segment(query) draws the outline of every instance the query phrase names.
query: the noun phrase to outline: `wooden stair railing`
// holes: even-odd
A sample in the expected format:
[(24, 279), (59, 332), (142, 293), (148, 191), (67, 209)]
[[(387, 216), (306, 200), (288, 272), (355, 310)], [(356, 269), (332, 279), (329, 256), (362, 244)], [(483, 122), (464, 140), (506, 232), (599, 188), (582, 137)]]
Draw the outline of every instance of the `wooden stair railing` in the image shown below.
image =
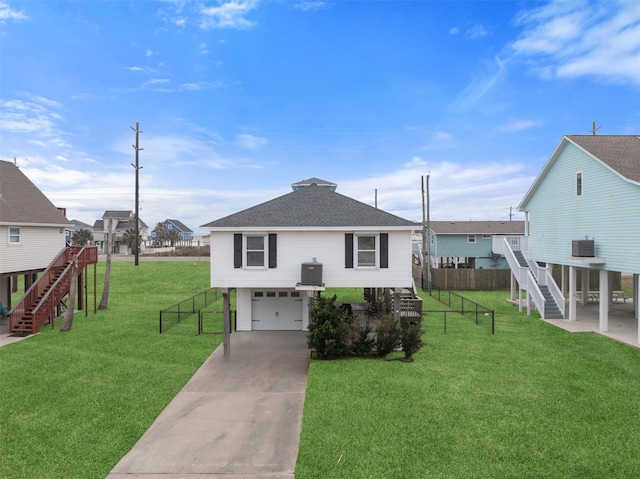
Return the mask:
[(10, 314), (10, 333), (35, 334), (48, 320), (53, 325), (58, 306), (70, 290), (71, 280), (72, 262), (74, 258), (78, 258), (78, 271), (82, 271), (87, 264), (96, 264), (98, 259), (97, 247), (68, 247), (63, 249), (42, 274), (32, 285), (14, 307)]

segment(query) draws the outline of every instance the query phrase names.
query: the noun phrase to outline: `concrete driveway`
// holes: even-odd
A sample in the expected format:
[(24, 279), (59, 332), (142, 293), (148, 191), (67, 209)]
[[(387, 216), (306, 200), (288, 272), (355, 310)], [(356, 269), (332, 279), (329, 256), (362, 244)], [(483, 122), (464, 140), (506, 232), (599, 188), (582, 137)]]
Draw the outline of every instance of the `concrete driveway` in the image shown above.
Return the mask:
[(201, 479), (272, 478), (293, 479), (298, 450), (310, 354), (306, 341), (306, 333), (298, 331), (261, 332), (236, 332), (231, 335), (231, 354), (229, 360), (224, 360), (222, 344), (218, 347), (129, 452), (112, 470), (106, 479)]

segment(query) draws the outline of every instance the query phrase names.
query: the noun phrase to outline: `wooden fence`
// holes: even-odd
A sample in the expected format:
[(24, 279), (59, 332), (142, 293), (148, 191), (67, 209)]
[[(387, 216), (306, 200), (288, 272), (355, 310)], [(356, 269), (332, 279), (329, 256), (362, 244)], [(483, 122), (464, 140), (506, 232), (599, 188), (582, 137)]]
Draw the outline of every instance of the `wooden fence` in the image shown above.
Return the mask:
[[(506, 269), (461, 269), (439, 268), (431, 270), (431, 282), (445, 289), (462, 291), (465, 290), (487, 290), (510, 289), (510, 270)], [(415, 278), (416, 285), (421, 285), (425, 290), (427, 283), (424, 277), (424, 287), (421, 277)]]

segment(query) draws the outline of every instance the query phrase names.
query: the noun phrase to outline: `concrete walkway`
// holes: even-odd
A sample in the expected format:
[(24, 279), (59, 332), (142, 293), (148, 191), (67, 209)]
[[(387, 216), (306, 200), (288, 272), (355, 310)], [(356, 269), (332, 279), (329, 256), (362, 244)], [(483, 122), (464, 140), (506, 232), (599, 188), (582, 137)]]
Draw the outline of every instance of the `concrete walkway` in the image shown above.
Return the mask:
[(231, 335), (231, 353), (229, 359), (225, 360), (221, 344), (162, 412), (150, 428), (112, 470), (106, 479), (237, 479), (277, 478), (293, 479), (298, 450), (310, 355), (306, 342), (306, 332), (294, 331), (268, 332), (236, 332)]

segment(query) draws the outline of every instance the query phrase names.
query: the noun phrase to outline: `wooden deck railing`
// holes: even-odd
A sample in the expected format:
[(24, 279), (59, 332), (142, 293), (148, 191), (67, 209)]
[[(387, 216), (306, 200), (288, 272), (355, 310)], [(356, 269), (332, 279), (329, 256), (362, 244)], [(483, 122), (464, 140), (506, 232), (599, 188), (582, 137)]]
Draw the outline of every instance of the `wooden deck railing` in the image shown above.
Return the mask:
[(97, 263), (98, 259), (97, 247), (67, 247), (61, 251), (37, 280), (31, 286), (12, 310), (10, 314), (10, 332), (35, 334), (45, 322), (50, 321), (52, 325), (55, 317), (57, 307), (70, 290), (72, 262), (75, 257), (78, 261), (78, 271), (82, 271), (86, 265)]

